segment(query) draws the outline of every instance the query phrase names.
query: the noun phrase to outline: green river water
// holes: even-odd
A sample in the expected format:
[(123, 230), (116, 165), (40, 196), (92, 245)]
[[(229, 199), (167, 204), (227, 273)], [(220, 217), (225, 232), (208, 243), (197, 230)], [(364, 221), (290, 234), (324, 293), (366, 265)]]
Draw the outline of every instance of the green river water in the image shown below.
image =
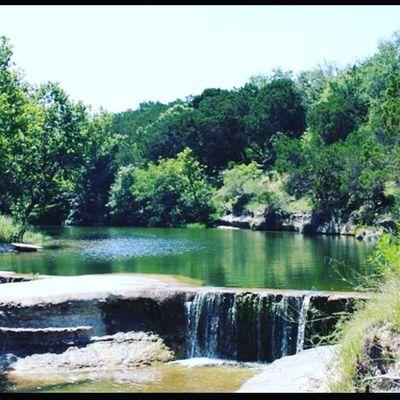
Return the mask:
[(354, 275), (364, 273), (366, 266), (366, 259), (374, 246), (358, 241), (354, 237), (314, 235), (306, 235), (289, 232), (256, 232), (248, 230), (209, 229), (195, 228), (118, 228), (48, 227), (42, 229), (61, 245), (35, 253), (6, 253), (0, 255), (0, 270), (10, 270), (23, 273), (34, 273), (56, 275), (74, 275), (78, 274), (132, 272), (176, 275), (199, 280), (203, 285), (214, 286), (257, 288), (281, 288), (315, 290), (347, 290), (352, 289)]

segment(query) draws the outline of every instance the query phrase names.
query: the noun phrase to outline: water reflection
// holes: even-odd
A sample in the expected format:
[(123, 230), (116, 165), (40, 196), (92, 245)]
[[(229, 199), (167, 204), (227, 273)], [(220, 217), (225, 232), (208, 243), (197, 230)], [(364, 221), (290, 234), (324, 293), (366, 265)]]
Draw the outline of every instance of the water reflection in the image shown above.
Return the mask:
[[(351, 237), (308, 235), (286, 232), (256, 232), (241, 230), (195, 229), (127, 228), (53, 228), (45, 228), (50, 235), (67, 246), (37, 253), (13, 254), (8, 253), (0, 256), (0, 270), (9, 270), (47, 274), (70, 275), (96, 273), (133, 272), (181, 275), (200, 280), (206, 285), (218, 286), (288, 288), (331, 290), (347, 290), (352, 287), (342, 279), (337, 272), (345, 274), (347, 268), (362, 273), (366, 265), (366, 259), (374, 246), (356, 240)], [(337, 270), (330, 264), (330, 258), (343, 264)]]

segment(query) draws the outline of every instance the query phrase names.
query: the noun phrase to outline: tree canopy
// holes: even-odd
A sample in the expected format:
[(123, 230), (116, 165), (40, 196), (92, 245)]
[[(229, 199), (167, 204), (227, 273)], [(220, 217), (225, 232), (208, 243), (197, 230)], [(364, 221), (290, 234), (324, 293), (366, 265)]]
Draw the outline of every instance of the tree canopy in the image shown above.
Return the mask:
[(113, 114), (102, 111), (94, 114), (82, 103), (72, 101), (59, 84), (50, 81), (36, 86), (28, 84), (13, 61), (12, 47), (8, 38), (0, 37), (0, 213), (11, 215), (25, 221), (42, 223), (176, 225), (192, 222), (209, 222), (217, 213), (244, 212), (270, 208), (301, 207), (311, 203), (313, 211), (329, 216), (352, 217), (360, 223), (374, 224), (384, 217), (398, 218), (400, 211), (400, 39), (398, 33), (380, 43), (376, 54), (344, 68), (329, 64), (295, 74), (277, 69), (270, 74), (253, 76), (241, 87), (232, 89), (206, 88), (203, 92), (165, 104), (156, 101), (143, 102), (136, 108)]

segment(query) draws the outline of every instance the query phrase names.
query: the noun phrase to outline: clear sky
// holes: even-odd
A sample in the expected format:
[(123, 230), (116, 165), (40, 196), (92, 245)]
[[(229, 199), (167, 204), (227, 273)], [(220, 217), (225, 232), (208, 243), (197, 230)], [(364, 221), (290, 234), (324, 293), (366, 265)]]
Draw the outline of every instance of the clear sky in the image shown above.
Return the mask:
[(199, 93), (207, 87), (233, 88), (242, 86), (252, 75), (269, 72), (276, 67), (297, 72), (317, 65), (325, 60), (344, 65), (374, 53), (379, 40), (390, 37), (393, 32), (400, 29), (400, 6), (0, 6), (0, 34), (10, 37), (14, 48), (14, 59), (25, 72), (26, 79), (31, 82), (59, 81), (72, 98), (93, 106), (94, 111), (101, 106), (110, 111), (119, 111), (136, 107), (141, 101), (158, 100), (165, 102)]

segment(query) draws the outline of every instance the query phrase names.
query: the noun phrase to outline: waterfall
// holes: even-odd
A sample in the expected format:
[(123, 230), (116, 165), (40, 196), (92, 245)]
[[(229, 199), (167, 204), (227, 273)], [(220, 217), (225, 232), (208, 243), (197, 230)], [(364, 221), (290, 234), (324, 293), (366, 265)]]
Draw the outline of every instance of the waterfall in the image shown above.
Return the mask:
[(290, 329), (290, 324), (288, 324), (289, 313), (288, 312), (288, 297), (283, 297), (282, 313), (281, 315), (282, 321), (281, 336), (282, 334), (281, 341), (281, 356), (285, 356), (288, 355), (288, 338), (290, 332), (287, 330)]
[[(256, 328), (257, 333), (262, 333), (263, 325), (263, 314), (264, 298), (261, 296), (259, 296), (257, 307), (257, 330)], [(260, 361), (262, 360), (262, 348), (263, 350), (262, 336), (263, 335), (259, 334), (257, 336), (257, 360)]]
[(236, 314), (234, 305), (229, 300), (226, 295), (213, 293), (197, 294), (192, 302), (187, 303), (188, 326), (187, 335), (187, 355), (189, 358), (196, 357), (207, 357), (214, 358), (234, 356), (236, 352), (232, 348), (235, 344), (236, 340), (235, 335), (235, 328)]
[[(308, 305), (300, 296), (262, 295), (251, 293), (216, 293), (211, 292), (196, 294), (192, 301), (186, 303), (187, 311), (187, 357), (204, 357), (232, 359), (242, 361), (271, 361), (286, 355), (295, 354), (299, 344), (299, 340), (304, 341), (304, 328)], [(299, 325), (299, 315), (302, 311), (304, 315), (301, 317), (303, 322)], [(299, 326), (303, 328), (299, 333)]]
[(309, 296), (304, 296), (302, 303), (302, 304), (299, 317), (298, 330), (297, 340), (296, 347), (296, 353), (298, 353), (303, 350), (305, 337), (305, 328), (307, 320), (307, 316), (310, 304), (310, 301), (311, 297)]

